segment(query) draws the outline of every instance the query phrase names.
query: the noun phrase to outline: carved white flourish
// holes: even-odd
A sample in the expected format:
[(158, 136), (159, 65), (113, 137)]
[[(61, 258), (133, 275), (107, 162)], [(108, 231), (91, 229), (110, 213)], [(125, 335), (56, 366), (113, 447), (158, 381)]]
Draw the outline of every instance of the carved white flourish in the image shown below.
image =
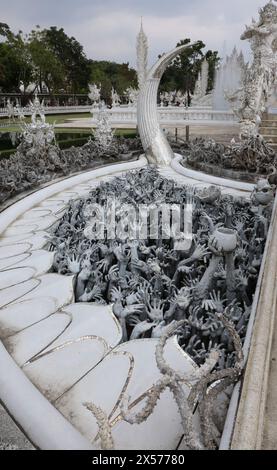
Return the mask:
[[(29, 108), (32, 114), (31, 117), (31, 123), (22, 122), (21, 127), (22, 131), (23, 141), (27, 144), (32, 145), (35, 147), (44, 147), (49, 144), (55, 139), (54, 124), (46, 123), (45, 113), (44, 106), (44, 101), (40, 102), (36, 93), (34, 100), (29, 102)], [(18, 113), (20, 117), (24, 117), (19, 111)]]

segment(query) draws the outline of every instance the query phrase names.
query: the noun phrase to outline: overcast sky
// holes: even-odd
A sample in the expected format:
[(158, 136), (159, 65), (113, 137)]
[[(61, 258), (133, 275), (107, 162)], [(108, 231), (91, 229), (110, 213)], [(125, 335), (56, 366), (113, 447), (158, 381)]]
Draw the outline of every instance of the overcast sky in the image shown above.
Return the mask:
[(227, 54), (236, 45), (247, 53), (247, 44), (239, 39), (245, 24), (251, 23), (251, 17), (258, 17), (258, 8), (266, 4), (268, 0), (0, 0), (1, 22), (8, 23), (12, 31), (22, 30), (27, 33), (37, 24), (43, 27), (55, 26), (63, 27), (68, 35), (73, 36), (82, 44), (88, 57), (92, 59), (103, 59), (129, 63), (134, 67), (136, 62), (135, 49), (136, 37), (140, 24), (140, 17), (143, 16), (143, 25), (149, 41), (149, 59), (150, 65), (154, 62), (158, 54), (174, 47), (179, 40), (188, 37), (194, 40), (202, 39), (208, 48), (219, 50), (222, 55), (225, 41)]

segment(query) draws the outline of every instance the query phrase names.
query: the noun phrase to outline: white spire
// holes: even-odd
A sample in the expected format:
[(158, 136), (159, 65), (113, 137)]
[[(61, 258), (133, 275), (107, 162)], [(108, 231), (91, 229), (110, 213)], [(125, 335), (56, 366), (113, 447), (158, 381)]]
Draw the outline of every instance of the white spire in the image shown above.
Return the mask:
[(139, 88), (141, 89), (145, 81), (147, 73), (147, 66), (148, 46), (148, 42), (147, 37), (144, 32), (143, 27), (142, 20), (142, 16), (141, 19), (141, 25), (139, 33), (137, 37), (137, 73)]
[(204, 58), (203, 62), (202, 60), (201, 71), (201, 95), (204, 97), (206, 95), (208, 87), (209, 69), (209, 64), (206, 58)]

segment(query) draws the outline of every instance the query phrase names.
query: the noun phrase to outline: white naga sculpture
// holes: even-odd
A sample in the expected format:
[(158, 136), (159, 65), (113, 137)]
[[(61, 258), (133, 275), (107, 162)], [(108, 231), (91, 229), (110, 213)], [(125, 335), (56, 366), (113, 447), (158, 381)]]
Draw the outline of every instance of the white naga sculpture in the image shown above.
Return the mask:
[(89, 88), (90, 92), (89, 92), (88, 96), (92, 102), (93, 107), (95, 107), (99, 105), (101, 94), (101, 86), (98, 87), (96, 84), (89, 84)]
[(271, 0), (266, 6), (259, 11), (260, 15), (258, 22), (252, 21), (251, 25), (247, 26), (245, 31), (241, 37), (242, 41), (246, 39), (250, 41), (252, 51), (254, 56), (252, 65), (247, 67), (243, 82), (243, 87), (239, 89), (233, 94), (232, 98), (234, 105), (234, 111), (240, 119), (240, 134), (242, 138), (247, 138), (257, 133), (262, 114), (265, 110), (268, 99), (276, 81), (277, 49), (277, 7)]
[(148, 41), (143, 29), (142, 21), (141, 20), (141, 25), (139, 33), (137, 37), (137, 73), (139, 89), (141, 89), (146, 79), (147, 74), (148, 54)]
[(172, 150), (159, 124), (157, 108), (157, 94), (160, 80), (167, 66), (171, 61), (176, 56), (185, 49), (194, 45), (194, 44), (180, 46), (166, 54), (163, 54), (153, 67), (150, 69), (143, 87), (140, 91), (138, 102), (137, 111), (138, 130), (139, 130), (141, 140), (146, 156), (150, 162), (160, 165), (168, 165), (173, 157), (174, 155)]

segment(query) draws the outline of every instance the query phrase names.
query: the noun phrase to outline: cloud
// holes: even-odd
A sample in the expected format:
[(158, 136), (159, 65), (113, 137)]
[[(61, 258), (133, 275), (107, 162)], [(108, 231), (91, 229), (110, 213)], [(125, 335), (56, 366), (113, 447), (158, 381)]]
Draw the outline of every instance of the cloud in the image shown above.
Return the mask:
[(227, 53), (236, 45), (247, 53), (249, 49), (246, 43), (239, 40), (245, 24), (251, 21), (252, 16), (257, 17), (259, 7), (265, 4), (267, 0), (193, 0), (115, 0), (46, 0), (12, 0), (8, 2), (1, 0), (1, 21), (8, 23), (13, 30), (21, 29), (25, 32), (29, 32), (37, 24), (43, 27), (54, 25), (64, 28), (67, 34), (72, 35), (82, 44), (88, 57), (94, 59), (113, 60), (119, 62), (129, 62), (134, 67), (136, 62), (135, 51), (135, 44), (140, 22), (140, 16), (143, 16), (144, 28), (149, 39), (149, 61), (153, 63), (159, 54), (166, 51), (175, 46), (179, 40), (188, 37), (194, 40), (202, 39), (208, 48), (222, 51), (224, 42), (227, 42)]

